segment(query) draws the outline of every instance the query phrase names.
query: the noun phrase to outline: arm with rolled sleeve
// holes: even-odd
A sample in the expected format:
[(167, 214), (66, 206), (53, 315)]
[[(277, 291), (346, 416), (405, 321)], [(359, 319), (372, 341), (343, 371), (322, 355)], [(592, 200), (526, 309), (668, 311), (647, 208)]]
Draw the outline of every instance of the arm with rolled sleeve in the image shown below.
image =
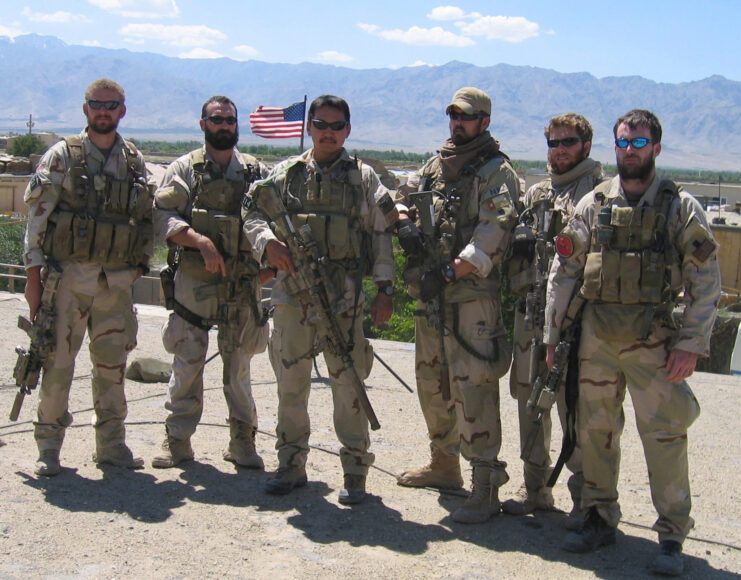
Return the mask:
[[(511, 238), (513, 228), (517, 218), (515, 202), (520, 197), (520, 185), (518, 177), (509, 164), (504, 163), (483, 182), (479, 184), (479, 219), (469, 242), (459, 253), (458, 258), (472, 265), (474, 273), (483, 278), (487, 277), (495, 266), (501, 263), (507, 252)], [(458, 266), (455, 273), (458, 277)]]
[(363, 164), (362, 171), (363, 192), (365, 193), (365, 214), (363, 218), (365, 231), (371, 236), (372, 257), (372, 276), (374, 282), (392, 283), (395, 278), (394, 271), (394, 262), (392, 236), (387, 227), (385, 218), (377, 203), (388, 190), (383, 186), (374, 170), (369, 166)]

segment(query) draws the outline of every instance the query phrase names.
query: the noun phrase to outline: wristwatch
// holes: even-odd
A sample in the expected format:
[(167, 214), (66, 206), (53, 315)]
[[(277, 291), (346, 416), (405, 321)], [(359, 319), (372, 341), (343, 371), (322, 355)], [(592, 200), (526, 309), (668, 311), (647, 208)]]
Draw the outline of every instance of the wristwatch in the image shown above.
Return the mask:
[(447, 264), (443, 269), (443, 275), (448, 283), (456, 281), (456, 276), (454, 266), (451, 264)]
[(388, 296), (393, 296), (394, 292), (394, 288), (392, 285), (388, 284), (383, 286), (378, 287), (378, 293), (381, 294), (385, 294)]

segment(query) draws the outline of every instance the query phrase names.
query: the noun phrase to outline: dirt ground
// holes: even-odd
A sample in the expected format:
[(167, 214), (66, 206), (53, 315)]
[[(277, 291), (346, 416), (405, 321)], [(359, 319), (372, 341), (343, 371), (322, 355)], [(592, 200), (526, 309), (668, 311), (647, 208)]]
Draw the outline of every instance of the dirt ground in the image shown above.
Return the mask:
[[(590, 555), (569, 554), (558, 549), (564, 534), (562, 512), (523, 517), (499, 516), (480, 526), (453, 523), (449, 513), (463, 501), (463, 495), (398, 487), (392, 474), (426, 462), (428, 454), (426, 435), (416, 395), (407, 391), (377, 362), (368, 381), (369, 395), (383, 427), (371, 435), (377, 462), (368, 477), (369, 499), (361, 505), (346, 508), (336, 501), (343, 478), (331, 418), (331, 394), (325, 379), (315, 378), (310, 405), (313, 427), (307, 486), (281, 498), (261, 491), (270, 471), (277, 467), (274, 432), (276, 409), (275, 381), (265, 352), (253, 358), (252, 379), (261, 422), (256, 442), (268, 472), (244, 470), (222, 460), (221, 452), (228, 439), (223, 396), (220, 392), (221, 365), (218, 358), (206, 366), (205, 414), (193, 441), (196, 458), (181, 469), (155, 470), (148, 465), (163, 439), (165, 385), (128, 382), (128, 444), (147, 461), (145, 469), (98, 468), (90, 459), (94, 446), (87, 348), (80, 352), (69, 406), (75, 418), (62, 450), (63, 473), (50, 479), (32, 475), (36, 454), (32, 431), (36, 394), (28, 397), (17, 423), (6, 421), (15, 393), (12, 377), (16, 344), (26, 344), (25, 334), (15, 326), (18, 314), (28, 311), (21, 295), (0, 293), (0, 332), (7, 333), (1, 353), (0, 430), (0, 532), (0, 578), (452, 578), (634, 578), (648, 575), (647, 566), (656, 551), (656, 538), (650, 527), (654, 520), (645, 467), (628, 399), (620, 487), (623, 514), (617, 544)], [(686, 578), (738, 578), (741, 571), (741, 450), (737, 402), (741, 378), (698, 373), (690, 381), (704, 409), (690, 433), (693, 510), (696, 527), (685, 544)], [(503, 460), (508, 461), (511, 480), (501, 491), (502, 499), (516, 492), (522, 477), (516, 438), (516, 402), (509, 397), (506, 379), (502, 383)], [(129, 360), (149, 356), (168, 361), (159, 331), (167, 313), (159, 307), (139, 306), (139, 344)], [(413, 386), (413, 345), (375, 341), (376, 352)], [(564, 474), (554, 490), (558, 507), (570, 508)], [(554, 435), (553, 453), (560, 447), (560, 434)], [(463, 475), (470, 482), (470, 468)]]

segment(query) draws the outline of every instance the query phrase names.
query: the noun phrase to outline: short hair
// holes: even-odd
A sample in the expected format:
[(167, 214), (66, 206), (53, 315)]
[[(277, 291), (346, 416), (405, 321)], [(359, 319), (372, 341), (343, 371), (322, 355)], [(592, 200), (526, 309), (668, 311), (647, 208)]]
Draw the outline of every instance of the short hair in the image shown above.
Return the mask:
[(209, 104), (214, 103), (233, 107), (235, 112), (235, 117), (239, 118), (236, 104), (232, 100), (225, 96), (221, 95), (214, 95), (205, 101), (202, 106), (201, 118), (205, 118), (207, 115), (207, 108)]
[(626, 124), (629, 128), (634, 129), (638, 127), (646, 127), (650, 130), (651, 138), (654, 143), (660, 143), (662, 136), (662, 128), (658, 118), (655, 114), (650, 111), (641, 109), (634, 109), (624, 115), (617, 120), (613, 128), (614, 137), (617, 137), (617, 132), (619, 125)]
[(341, 111), (344, 114), (346, 122), (350, 123), (350, 111), (348, 103), (342, 98), (332, 95), (321, 95), (313, 100), (310, 105), (307, 118), (312, 119), (316, 110), (323, 107), (331, 107)]
[(549, 125), (545, 127), (544, 134), (547, 140), (550, 139), (550, 134), (555, 128), (564, 127), (573, 128), (581, 140), (586, 141), (591, 141), (593, 137), (593, 130), (591, 125), (587, 119), (581, 115), (569, 112), (554, 117), (550, 120)]
[(110, 90), (116, 92), (119, 96), (121, 102), (125, 103), (125, 91), (118, 83), (108, 78), (101, 78), (92, 82), (85, 90), (84, 97), (86, 101), (92, 99), (92, 93), (98, 90)]

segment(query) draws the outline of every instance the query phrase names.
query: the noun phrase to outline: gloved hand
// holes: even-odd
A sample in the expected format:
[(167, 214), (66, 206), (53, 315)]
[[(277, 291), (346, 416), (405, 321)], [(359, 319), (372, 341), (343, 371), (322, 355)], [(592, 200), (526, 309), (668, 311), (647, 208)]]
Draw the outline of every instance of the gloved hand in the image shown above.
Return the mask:
[(422, 300), (426, 302), (435, 298), (441, 293), (446, 283), (446, 281), (441, 269), (434, 269), (425, 272), (421, 275), (420, 282), (420, 296)]
[(399, 220), (397, 229), (399, 244), (405, 252), (412, 254), (418, 254), (423, 252), (424, 248), (422, 235), (420, 231), (411, 219), (407, 218)]

